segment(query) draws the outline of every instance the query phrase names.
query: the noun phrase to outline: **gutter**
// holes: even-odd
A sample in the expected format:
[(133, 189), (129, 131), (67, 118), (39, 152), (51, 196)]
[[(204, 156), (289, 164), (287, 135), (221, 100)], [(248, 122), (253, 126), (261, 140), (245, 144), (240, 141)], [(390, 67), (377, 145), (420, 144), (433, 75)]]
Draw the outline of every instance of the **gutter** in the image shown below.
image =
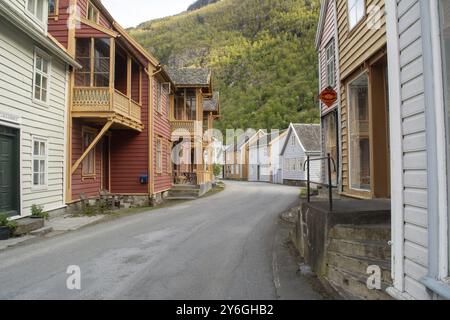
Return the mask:
[(450, 300), (450, 286), (444, 282), (440, 281), (437, 280), (428, 276), (427, 276), (420, 279), (420, 283), (424, 285), (427, 288), (438, 295), (438, 296), (447, 300)]
[(59, 47), (56, 43), (36, 29), (26, 21), (24, 19), (15, 9), (12, 9), (10, 5), (3, 1), (0, 1), (0, 16), (4, 17), (8, 21), (18, 28), (31, 38), (47, 49), (51, 53), (57, 56), (66, 63), (78, 69), (82, 69), (82, 66), (72, 58), (69, 54)]

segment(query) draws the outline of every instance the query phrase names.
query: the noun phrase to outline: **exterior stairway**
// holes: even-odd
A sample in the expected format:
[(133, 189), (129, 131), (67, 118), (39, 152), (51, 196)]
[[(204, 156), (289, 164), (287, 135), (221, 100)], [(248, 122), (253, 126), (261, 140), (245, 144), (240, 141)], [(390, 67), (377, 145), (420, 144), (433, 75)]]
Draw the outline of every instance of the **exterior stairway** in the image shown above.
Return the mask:
[(184, 185), (173, 185), (171, 190), (169, 191), (169, 195), (167, 199), (168, 200), (194, 200), (198, 198), (199, 196), (200, 191), (200, 187), (196, 185), (191, 185), (188, 184)]
[[(327, 262), (326, 279), (337, 294), (344, 299), (359, 300), (390, 300), (391, 298), (385, 291), (391, 282), (391, 273), (390, 269), (391, 261), (391, 249), (388, 243), (391, 237), (390, 225), (337, 225), (330, 230), (327, 254)], [(382, 272), (381, 279), (382, 290), (369, 290), (366, 283), (369, 276), (367, 273), (367, 268), (373, 265), (379, 266)]]

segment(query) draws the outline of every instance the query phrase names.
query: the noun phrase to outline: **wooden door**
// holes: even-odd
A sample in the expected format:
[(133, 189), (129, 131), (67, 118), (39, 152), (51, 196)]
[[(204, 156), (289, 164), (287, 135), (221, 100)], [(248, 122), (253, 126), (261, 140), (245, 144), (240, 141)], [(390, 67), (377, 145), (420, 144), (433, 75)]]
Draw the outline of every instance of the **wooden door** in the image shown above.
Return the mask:
[(14, 216), (20, 214), (19, 205), (19, 155), (18, 136), (19, 138), (18, 130), (0, 126), (0, 213), (5, 213), (9, 216)]

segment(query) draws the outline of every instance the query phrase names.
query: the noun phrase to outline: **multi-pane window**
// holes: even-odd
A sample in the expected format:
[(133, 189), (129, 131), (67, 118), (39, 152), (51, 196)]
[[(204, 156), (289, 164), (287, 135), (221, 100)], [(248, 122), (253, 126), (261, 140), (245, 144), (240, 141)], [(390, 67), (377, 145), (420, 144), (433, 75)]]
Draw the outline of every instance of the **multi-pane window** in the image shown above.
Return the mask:
[(350, 178), (351, 188), (356, 189), (367, 190), (371, 189), (370, 156), (369, 112), (368, 93), (368, 75), (365, 73), (352, 81), (348, 86), (349, 98), (349, 130)]
[(348, 18), (349, 28), (350, 30), (354, 28), (363, 18), (365, 14), (365, 0), (347, 0), (348, 2)]
[(47, 103), (48, 99), (48, 91), (50, 72), (50, 63), (49, 58), (39, 52), (35, 52), (34, 75), (34, 81), (33, 96), (35, 100), (42, 102)]
[(160, 138), (157, 138), (156, 141), (156, 172), (158, 173), (162, 173), (162, 142)]
[(157, 111), (160, 113), (162, 113), (162, 85), (158, 80), (157, 82)]
[(58, 15), (58, 0), (49, 0), (48, 3), (48, 13), (49, 17), (53, 17)]
[(335, 86), (335, 50), (334, 39), (332, 39), (326, 48), (326, 54), (327, 74), (327, 85), (330, 87), (334, 88)]
[(34, 138), (33, 141), (33, 148), (32, 152), (33, 156), (33, 187), (41, 187), (46, 186), (47, 161), (47, 144), (46, 140), (42, 139)]
[(102, 38), (78, 38), (76, 41), (76, 60), (83, 67), (75, 72), (75, 85), (83, 87), (109, 87), (110, 67), (110, 40)]
[(28, 12), (29, 12), (40, 21), (43, 22), (46, 18), (45, 12), (46, 8), (46, 4), (45, 0), (28, 0), (27, 3), (27, 8)]
[(99, 11), (90, 1), (88, 4), (87, 16), (88, 20), (92, 21), (93, 22), (98, 23), (99, 19)]
[[(84, 160), (83, 159), (82, 168), (82, 175), (85, 176), (94, 176), (95, 174), (95, 146), (88, 154)], [(96, 132), (92, 130), (87, 129), (83, 129), (82, 135), (83, 151), (87, 149), (91, 144), (94, 141)]]

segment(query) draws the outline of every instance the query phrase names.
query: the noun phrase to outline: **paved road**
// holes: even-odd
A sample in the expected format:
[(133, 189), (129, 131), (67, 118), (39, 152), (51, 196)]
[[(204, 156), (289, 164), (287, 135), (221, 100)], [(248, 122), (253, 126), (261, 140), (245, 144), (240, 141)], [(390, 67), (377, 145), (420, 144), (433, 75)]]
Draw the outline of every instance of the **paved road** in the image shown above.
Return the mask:
[[(107, 222), (24, 246), (11, 249), (0, 253), (0, 299), (190, 299), (276, 299), (283, 284), (276, 271), (290, 266), (274, 264), (278, 214), (286, 209), (298, 198), (298, 188), (255, 183), (227, 182), (226, 190), (213, 196), (167, 208), (163, 208)], [(81, 269), (81, 290), (70, 290), (66, 289), (67, 269), (68, 265), (78, 265)], [(303, 299), (321, 298), (305, 279), (296, 279), (296, 298)], [(292, 280), (287, 280), (288, 285), (292, 287)]]

